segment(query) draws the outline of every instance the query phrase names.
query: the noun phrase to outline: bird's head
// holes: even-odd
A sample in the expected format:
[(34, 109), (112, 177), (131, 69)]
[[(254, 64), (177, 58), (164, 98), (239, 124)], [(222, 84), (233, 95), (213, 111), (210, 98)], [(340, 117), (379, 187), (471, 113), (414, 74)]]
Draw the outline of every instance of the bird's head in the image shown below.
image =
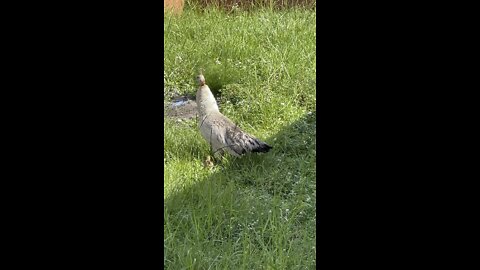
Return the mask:
[(196, 77), (196, 81), (199, 86), (201, 86), (205, 85), (205, 77), (201, 74), (197, 76)]

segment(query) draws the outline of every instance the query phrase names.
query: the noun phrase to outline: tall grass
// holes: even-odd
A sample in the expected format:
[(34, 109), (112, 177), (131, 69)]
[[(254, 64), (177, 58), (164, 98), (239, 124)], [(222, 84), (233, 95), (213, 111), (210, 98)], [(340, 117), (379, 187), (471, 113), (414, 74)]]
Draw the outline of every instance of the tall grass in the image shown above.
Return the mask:
[(202, 162), (209, 153), (208, 145), (199, 134), (195, 120), (180, 123), (164, 118), (164, 174), (164, 265), (166, 269), (314, 269), (316, 265), (315, 250), (316, 143), (315, 136), (316, 118), (315, 11), (300, 9), (276, 11), (263, 9), (228, 14), (210, 6), (207, 10), (186, 9), (182, 16), (166, 16), (164, 26), (164, 67), (165, 99), (174, 92), (193, 95), (196, 91), (193, 79), (201, 68), (208, 83), (220, 101), (220, 110), (245, 130), (274, 146), (271, 152), (261, 155), (251, 155), (241, 158), (227, 157), (223, 164), (211, 170), (203, 169)]

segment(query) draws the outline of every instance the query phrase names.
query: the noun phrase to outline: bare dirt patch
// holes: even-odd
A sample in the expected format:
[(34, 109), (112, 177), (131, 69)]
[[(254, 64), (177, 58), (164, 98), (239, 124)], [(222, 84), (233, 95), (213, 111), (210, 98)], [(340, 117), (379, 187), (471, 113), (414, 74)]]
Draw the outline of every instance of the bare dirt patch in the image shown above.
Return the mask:
[(164, 114), (166, 117), (181, 121), (191, 119), (197, 117), (197, 105), (194, 98), (190, 96), (178, 96), (169, 101), (164, 101)]

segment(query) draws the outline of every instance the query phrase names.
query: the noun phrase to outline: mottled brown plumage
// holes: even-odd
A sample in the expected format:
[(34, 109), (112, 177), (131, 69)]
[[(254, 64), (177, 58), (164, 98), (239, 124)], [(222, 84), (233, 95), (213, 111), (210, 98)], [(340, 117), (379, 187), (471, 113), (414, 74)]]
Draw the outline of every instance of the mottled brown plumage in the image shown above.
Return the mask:
[(210, 89), (205, 83), (205, 79), (203, 75), (198, 75), (197, 80), (199, 87), (196, 96), (197, 107), (199, 112), (199, 128), (203, 138), (211, 145), (213, 153), (222, 155), (225, 151), (237, 157), (252, 152), (268, 152), (272, 147), (264, 142), (245, 132), (225, 116), (219, 112), (217, 103)]
[(204, 167), (208, 169), (211, 169), (214, 165), (210, 156), (207, 156), (206, 160), (204, 162)]

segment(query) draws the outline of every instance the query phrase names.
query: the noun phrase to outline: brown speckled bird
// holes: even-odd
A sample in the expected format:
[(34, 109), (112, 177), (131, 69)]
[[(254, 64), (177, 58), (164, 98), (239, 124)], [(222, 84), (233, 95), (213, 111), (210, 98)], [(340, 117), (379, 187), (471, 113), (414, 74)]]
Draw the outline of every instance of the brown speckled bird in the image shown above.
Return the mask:
[(238, 157), (251, 152), (268, 152), (272, 147), (264, 142), (245, 132), (220, 112), (216, 101), (210, 89), (206, 83), (203, 75), (198, 75), (196, 78), (199, 88), (196, 94), (196, 101), (199, 114), (199, 128), (202, 136), (210, 145), (214, 155), (219, 154), (217, 155), (223, 156), (224, 152), (227, 152), (234, 156)]
[(206, 160), (204, 162), (204, 164), (203, 164), (206, 169), (211, 169), (214, 165), (214, 163), (212, 161), (210, 156), (207, 156)]

